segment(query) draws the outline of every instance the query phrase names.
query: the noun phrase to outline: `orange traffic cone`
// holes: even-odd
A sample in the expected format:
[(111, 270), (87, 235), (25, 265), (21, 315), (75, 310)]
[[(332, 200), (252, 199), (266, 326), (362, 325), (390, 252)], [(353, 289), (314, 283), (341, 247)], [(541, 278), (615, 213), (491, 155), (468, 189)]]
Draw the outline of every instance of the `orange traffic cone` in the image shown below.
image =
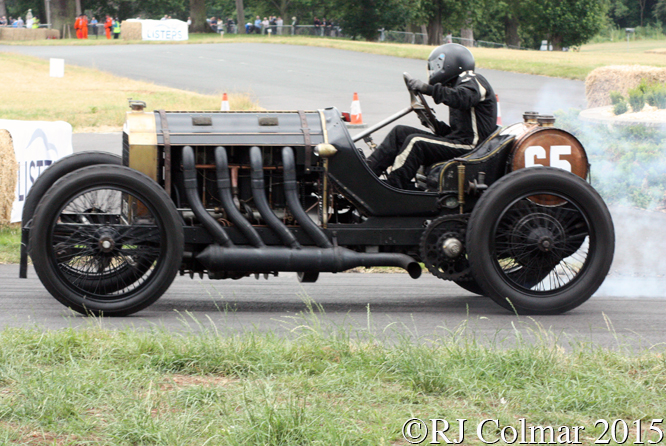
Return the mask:
[(355, 91), (353, 97), (353, 102), (352, 100), (350, 115), (351, 113), (351, 125), (363, 125), (362, 117), (362, 113), (358, 95)]
[(499, 126), (502, 126), (502, 121), (500, 104), (498, 95), (496, 93), (497, 109), (497, 120), (496, 124)]
[(223, 97), (221, 105), (221, 111), (229, 111), (230, 109), (227, 93), (223, 93)]

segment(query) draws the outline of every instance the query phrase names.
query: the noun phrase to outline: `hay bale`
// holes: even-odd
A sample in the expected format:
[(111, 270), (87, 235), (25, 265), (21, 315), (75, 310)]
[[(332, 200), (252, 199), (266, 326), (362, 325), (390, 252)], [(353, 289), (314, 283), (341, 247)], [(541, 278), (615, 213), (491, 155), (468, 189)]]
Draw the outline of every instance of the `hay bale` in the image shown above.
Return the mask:
[(18, 167), (15, 155), (11, 136), (7, 130), (0, 129), (0, 225), (10, 223), (12, 206), (14, 201), (17, 181)]
[(626, 96), (629, 90), (638, 86), (642, 79), (646, 79), (650, 83), (655, 82), (666, 83), (666, 68), (635, 65), (631, 66), (621, 66), (611, 66), (601, 67), (594, 70), (587, 76), (585, 84), (587, 104), (588, 108), (602, 107), (611, 104), (610, 95), (610, 91), (618, 91)]
[(121, 21), (121, 38), (124, 40), (142, 40), (142, 25), (140, 21)]

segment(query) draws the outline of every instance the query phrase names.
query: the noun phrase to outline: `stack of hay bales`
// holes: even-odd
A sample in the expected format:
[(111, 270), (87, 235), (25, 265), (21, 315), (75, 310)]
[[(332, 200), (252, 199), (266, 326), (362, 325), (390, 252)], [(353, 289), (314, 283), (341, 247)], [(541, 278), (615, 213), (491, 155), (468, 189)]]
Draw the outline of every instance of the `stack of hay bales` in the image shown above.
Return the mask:
[(121, 38), (124, 40), (142, 40), (142, 25), (140, 21), (136, 20), (132, 20), (128, 21), (121, 21)]
[(61, 36), (59, 30), (47, 29), (43, 28), (35, 29), (0, 27), (0, 40), (34, 40), (57, 39)]
[(632, 66), (611, 66), (601, 67), (594, 70), (587, 76), (585, 84), (587, 104), (588, 108), (593, 108), (611, 105), (610, 94), (611, 91), (618, 91), (626, 96), (629, 90), (638, 86), (643, 78), (649, 83), (666, 83), (666, 68), (662, 68), (646, 66), (634, 65)]
[(0, 129), (0, 225), (7, 224), (10, 222), (12, 206), (14, 201), (17, 180), (18, 168), (13, 146), (11, 136), (7, 130)]

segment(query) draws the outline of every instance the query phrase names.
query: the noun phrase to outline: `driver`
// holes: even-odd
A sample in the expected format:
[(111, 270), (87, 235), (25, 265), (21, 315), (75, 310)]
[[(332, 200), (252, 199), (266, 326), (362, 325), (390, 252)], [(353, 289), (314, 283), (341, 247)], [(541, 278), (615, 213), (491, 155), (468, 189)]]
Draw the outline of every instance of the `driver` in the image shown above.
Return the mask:
[[(442, 103), (449, 106), (449, 125), (434, 119), (432, 125), (435, 134), (416, 128), (400, 125), (393, 128), (384, 140), (368, 158), (368, 164), (373, 172), (378, 176), (392, 165), (392, 169), (388, 176), (388, 183), (395, 187), (406, 189), (421, 165), (430, 165), (466, 154), (487, 137), (496, 129), (497, 111), (496, 97), (492, 88), (484, 77), (474, 72), (475, 66), (474, 57), (466, 47), (453, 43), (443, 45), (433, 50), (428, 59), (429, 82), (425, 83), (419, 80), (407, 76), (407, 85), (410, 90), (432, 96), (436, 104)], [(420, 116), (422, 124), (427, 125), (426, 119)]]

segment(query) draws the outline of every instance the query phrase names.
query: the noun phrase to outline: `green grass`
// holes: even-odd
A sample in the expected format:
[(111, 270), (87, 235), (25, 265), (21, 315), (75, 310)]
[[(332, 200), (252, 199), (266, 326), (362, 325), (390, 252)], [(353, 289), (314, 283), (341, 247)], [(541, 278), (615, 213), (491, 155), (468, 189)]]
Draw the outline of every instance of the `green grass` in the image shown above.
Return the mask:
[(474, 429), (483, 418), (499, 418), (501, 425), (517, 425), (519, 417), (525, 417), (529, 425), (586, 426), (582, 444), (589, 444), (602, 432), (593, 425), (598, 418), (648, 421), (666, 413), (666, 368), (661, 351), (643, 351), (632, 354), (580, 345), (565, 352), (554, 335), (531, 322), (518, 322), (513, 341), (497, 339), (488, 345), (473, 339), (463, 326), (446, 336), (415, 344), (406, 339), (391, 343), (362, 332), (340, 328), (322, 329), (313, 313), (296, 320), (286, 335), (246, 333), (231, 334), (208, 330), (198, 335), (161, 332), (111, 331), (93, 328), (47, 331), (9, 328), (0, 332), (0, 445), (15, 442), (26, 444), (40, 438), (38, 444), (171, 445), (402, 445), (401, 425), (410, 418), (467, 418), (467, 444), (479, 444)]
[(10, 225), (0, 225), (0, 264), (9, 263), (18, 263), (20, 258), (20, 225), (16, 224)]
[[(631, 65), (635, 64), (666, 67), (666, 52), (652, 52), (666, 49), (666, 39), (646, 39), (640, 40), (611, 42), (583, 45), (579, 51), (559, 52), (526, 51), (502, 49), (476, 48), (472, 50), (476, 59), (477, 67), (523, 73), (582, 80), (594, 69), (602, 66), (624, 64)], [(272, 37), (257, 35), (231, 35), (191, 34), (190, 39), (181, 44), (212, 43), (270, 43), (314, 46), (425, 60), (434, 47), (433, 46), (370, 42), (299, 36), (278, 36)], [(85, 41), (73, 39), (14, 42), (6, 42), (15, 45), (108, 45), (151, 44), (156, 45), (173, 42), (150, 42), (97, 39), (89, 39)]]

